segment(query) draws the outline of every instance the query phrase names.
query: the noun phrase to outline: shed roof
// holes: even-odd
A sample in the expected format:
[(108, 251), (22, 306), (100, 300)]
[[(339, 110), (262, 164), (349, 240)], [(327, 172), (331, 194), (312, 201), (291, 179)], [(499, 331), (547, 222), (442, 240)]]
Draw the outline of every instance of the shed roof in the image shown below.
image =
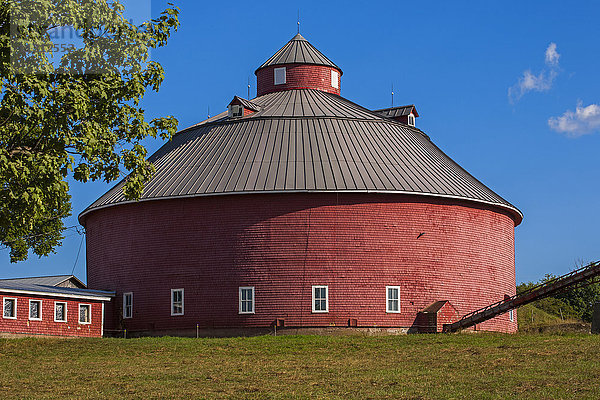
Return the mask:
[(305, 39), (300, 33), (295, 36), (255, 71), (257, 71), (266, 67), (275, 65), (296, 64), (303, 64), (322, 65), (335, 68), (342, 72), (342, 70)]
[(107, 301), (116, 294), (114, 292), (97, 290), (75, 288), (61, 287), (38, 284), (17, 280), (0, 280), (0, 292), (18, 294), (37, 295), (58, 297), (84, 299), (89, 299)]
[[(140, 201), (185, 197), (233, 194), (293, 192), (333, 192), (396, 193), (462, 199), (497, 206), (509, 211), (518, 225), (523, 217), (519, 210), (473, 177), (445, 154), (421, 130), (381, 116), (337, 95), (313, 89), (298, 89), (267, 94), (251, 100), (262, 109), (248, 116), (232, 119), (220, 115), (182, 131), (149, 158), (156, 168), (156, 173), (146, 186)], [(123, 180), (95, 202), (80, 215), (80, 221), (88, 213), (96, 209), (129, 202), (123, 197)]]
[(0, 284), (9, 284), (13, 283), (26, 284), (32, 284), (50, 286), (58, 286), (66, 281), (70, 280), (72, 283), (81, 288), (86, 288), (86, 285), (73, 275), (58, 275), (54, 276), (32, 277), (19, 278), (0, 279)]

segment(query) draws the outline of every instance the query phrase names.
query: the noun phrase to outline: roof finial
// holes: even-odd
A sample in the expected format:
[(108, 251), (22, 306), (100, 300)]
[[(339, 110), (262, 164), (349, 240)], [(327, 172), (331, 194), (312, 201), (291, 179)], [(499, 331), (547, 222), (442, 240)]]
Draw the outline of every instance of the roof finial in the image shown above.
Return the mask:
[(247, 86), (248, 94), (247, 99), (250, 99), (250, 86), (251, 88), (250, 82), (250, 78), (248, 75), (248, 82)]
[(298, 9), (297, 27), (297, 33), (300, 34), (300, 9)]
[(210, 106), (208, 106), (207, 109), (207, 118), (210, 118)]
[(393, 82), (391, 85), (391, 106), (394, 107), (394, 93)]

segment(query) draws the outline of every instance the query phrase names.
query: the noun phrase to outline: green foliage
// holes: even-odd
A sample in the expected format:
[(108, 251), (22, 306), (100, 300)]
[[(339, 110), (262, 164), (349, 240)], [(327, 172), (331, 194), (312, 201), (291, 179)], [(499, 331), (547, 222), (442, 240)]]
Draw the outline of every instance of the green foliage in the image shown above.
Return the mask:
[[(577, 319), (587, 322), (591, 322), (594, 303), (600, 301), (600, 283), (595, 283), (590, 285), (570, 290), (532, 303), (535, 307), (557, 317), (565, 319)], [(538, 283), (526, 282), (528, 283), (522, 283), (517, 286), (517, 293), (520, 293), (532, 287), (556, 278), (554, 275), (548, 274)]]
[[(128, 174), (124, 192), (128, 199), (138, 199), (155, 169), (146, 159), (146, 149), (139, 143), (148, 136), (169, 139), (177, 127), (177, 120), (171, 116), (146, 120), (140, 103), (147, 89), (158, 91), (164, 78), (164, 71), (160, 64), (149, 59), (149, 50), (166, 45), (172, 31), (179, 27), (178, 9), (171, 5), (157, 18), (136, 27), (123, 16), (123, 6), (117, 0), (0, 0), (0, 39), (2, 51), (0, 55), (0, 195), (0, 242), (10, 248), (11, 262), (27, 259), (29, 249), (39, 256), (50, 254), (60, 244), (64, 227), (63, 219), (72, 212), (67, 179), (69, 175), (81, 182), (102, 179), (109, 182)], [(53, 54), (52, 27), (70, 27), (81, 33), (82, 45), (60, 49), (60, 63), (51, 63)]]

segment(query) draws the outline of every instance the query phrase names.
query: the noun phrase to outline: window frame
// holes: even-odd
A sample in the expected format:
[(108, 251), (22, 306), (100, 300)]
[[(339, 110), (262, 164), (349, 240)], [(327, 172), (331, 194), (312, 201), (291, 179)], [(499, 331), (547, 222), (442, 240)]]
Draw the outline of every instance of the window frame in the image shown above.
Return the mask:
[[(29, 320), (41, 321), (42, 319), (42, 300), (29, 299), (29, 305), (28, 312)], [(31, 313), (31, 306), (32, 302), (36, 302), (39, 304), (38, 313), (39, 317), (37, 318), (32, 318)]]
[(332, 69), (331, 72), (331, 86), (336, 89), (339, 89), (339, 77), (340, 75), (338, 71)]
[[(312, 313), (328, 313), (329, 311), (329, 294), (328, 285), (312, 285), (311, 287), (312, 309)], [(315, 300), (318, 300), (315, 296), (315, 289), (325, 289), (325, 310), (317, 310), (315, 306)], [(324, 299), (318, 299), (322, 301)]]
[[(67, 302), (63, 301), (55, 301), (54, 304), (54, 322), (58, 322), (65, 323), (67, 322), (67, 311), (68, 307)], [(56, 319), (56, 310), (57, 304), (63, 304), (64, 306), (64, 320), (60, 320)]]
[[(242, 105), (234, 104), (228, 106), (228, 117), (231, 118), (240, 118), (244, 116), (244, 108)], [(237, 111), (239, 115), (236, 115), (235, 111)]]
[[(255, 314), (255, 287), (253, 286), (245, 286), (243, 287), (239, 287), (238, 293), (239, 305), (239, 314)], [(251, 303), (251, 311), (244, 311), (242, 310), (242, 306), (243, 302), (247, 302), (249, 300), (242, 300), (242, 294), (243, 290), (251, 290), (251, 296), (252, 294)]]
[[(287, 83), (287, 72), (286, 67), (278, 67), (273, 69), (274, 73), (274, 85), (282, 85)], [(278, 75), (278, 71), (279, 72), (282, 71), (283, 73), (282, 81), (277, 82), (279, 81), (277, 79)]]
[[(184, 315), (184, 291), (183, 287), (178, 289), (171, 289), (170, 306), (171, 316), (180, 316)], [(178, 291), (182, 292), (181, 293), (181, 313), (176, 313), (174, 312), (174, 308), (173, 293)]]
[[(80, 303), (78, 307), (78, 320), (79, 324), (85, 325), (93, 323), (92, 322), (92, 305), (87, 303)], [(82, 322), (81, 319), (81, 308), (83, 307), (89, 307), (89, 321), (85, 322), (86, 321)]]
[[(386, 313), (390, 313), (395, 314), (401, 313), (401, 305), (400, 301), (401, 297), (401, 293), (400, 286), (394, 285), (396, 286), (386, 286)], [(390, 289), (395, 290), (397, 290), (398, 295), (398, 299), (391, 299), (389, 295), (389, 291)], [(394, 310), (390, 309), (390, 301), (397, 301), (398, 305), (398, 309)]]
[[(123, 319), (131, 319), (133, 316), (133, 292), (127, 292), (123, 293)], [(131, 299), (131, 303), (129, 307), (130, 309), (130, 313), (129, 316), (126, 312), (127, 308), (126, 304), (126, 300), (125, 300), (128, 295)]]
[(509, 319), (510, 322), (514, 322), (514, 309), (510, 309), (508, 313)]
[(407, 122), (409, 126), (415, 126), (415, 117), (413, 113), (412, 112), (408, 115)]
[[(3, 297), (3, 302), (2, 300), (3, 308), (3, 318), (6, 319), (11, 319), (16, 320), (17, 318), (17, 298), (13, 297)], [(5, 316), (5, 308), (4, 308), (6, 299), (7, 300), (11, 300), (14, 302), (13, 307), (13, 315), (14, 316), (10, 317)]]

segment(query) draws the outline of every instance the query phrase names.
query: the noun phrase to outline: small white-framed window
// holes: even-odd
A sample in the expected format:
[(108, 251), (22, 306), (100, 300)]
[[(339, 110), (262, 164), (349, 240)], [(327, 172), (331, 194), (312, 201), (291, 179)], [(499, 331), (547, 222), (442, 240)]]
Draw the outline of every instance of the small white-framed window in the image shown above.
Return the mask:
[(171, 289), (171, 315), (174, 316), (184, 315), (184, 289)]
[(286, 67), (282, 67), (278, 68), (274, 68), (274, 84), (276, 85), (285, 84), (286, 82)]
[(312, 313), (328, 313), (328, 286), (320, 286), (316, 285), (312, 287)]
[(412, 113), (408, 115), (408, 125), (413, 126), (415, 126), (415, 118), (413, 114)]
[(54, 305), (54, 321), (57, 322), (67, 322), (67, 303), (65, 302), (55, 302)]
[(386, 286), (386, 313), (400, 313), (400, 286)]
[(3, 300), (3, 318), (10, 319), (16, 319), (17, 317), (17, 300), (16, 298), (4, 297)]
[(126, 319), (132, 318), (133, 314), (133, 293), (131, 292), (126, 292), (128, 293), (123, 293), (123, 318)]
[(510, 309), (508, 314), (509, 316), (509, 320), (510, 322), (514, 322), (514, 310)]
[(42, 320), (42, 301), (40, 300), (31, 300), (30, 298), (29, 303), (29, 320)]
[(334, 88), (338, 89), (339, 87), (339, 72), (334, 70), (332, 70), (331, 73), (331, 86)]
[(238, 118), (243, 116), (244, 114), (244, 110), (243, 106), (239, 105), (229, 105), (228, 114), (229, 118)]
[(255, 291), (255, 287), (239, 287), (239, 314), (255, 314), (254, 302), (255, 296), (254, 297)]
[(91, 305), (89, 304), (80, 304), (79, 307), (79, 323), (82, 324), (91, 324)]

